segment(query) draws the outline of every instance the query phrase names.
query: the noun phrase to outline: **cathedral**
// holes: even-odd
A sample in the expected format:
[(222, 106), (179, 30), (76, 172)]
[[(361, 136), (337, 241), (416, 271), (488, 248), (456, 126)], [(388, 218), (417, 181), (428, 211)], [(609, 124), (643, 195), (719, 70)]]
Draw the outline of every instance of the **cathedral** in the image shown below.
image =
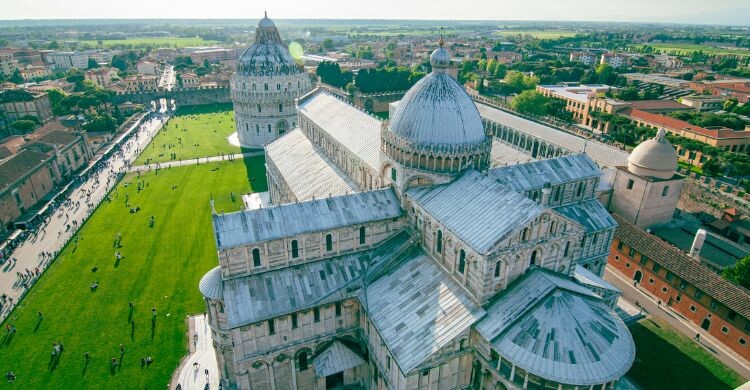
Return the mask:
[[(266, 144), (265, 152), (270, 201), (242, 211), (212, 214), (219, 265), (203, 276), (198, 287), (205, 300), (223, 386), (234, 389), (613, 389), (635, 360), (635, 347), (628, 328), (613, 310), (619, 291), (601, 278), (617, 224), (602, 204), (602, 170), (584, 153), (493, 168), (490, 154), (494, 140), (486, 131), (475, 103), (447, 71), (451, 58), (441, 42), (431, 56), (432, 72), (416, 83), (392, 109), (389, 121), (382, 121), (303, 81), (304, 74), (281, 44), (275, 25), (265, 17), (259, 24), (255, 43), (244, 55), (233, 83), (238, 131), (248, 145)], [(280, 100), (278, 119), (262, 112)]]

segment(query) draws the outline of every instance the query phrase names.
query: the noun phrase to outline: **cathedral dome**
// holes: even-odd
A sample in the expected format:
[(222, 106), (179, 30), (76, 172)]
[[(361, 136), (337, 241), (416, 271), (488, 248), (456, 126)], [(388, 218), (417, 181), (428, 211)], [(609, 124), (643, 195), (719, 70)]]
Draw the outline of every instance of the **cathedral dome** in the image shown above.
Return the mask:
[(211, 299), (223, 299), (223, 286), (221, 272), (221, 267), (217, 266), (211, 270), (206, 273), (201, 279), (199, 283), (199, 289), (204, 297)]
[(266, 16), (259, 21), (255, 36), (255, 43), (251, 46), (240, 56), (237, 66), (237, 74), (247, 76), (264, 76), (287, 75), (300, 73), (304, 70), (297, 64), (287, 48), (283, 43), (281, 39), (278, 31), (273, 21)]
[(650, 176), (663, 179), (669, 179), (674, 175), (678, 159), (675, 149), (666, 139), (665, 130), (660, 128), (655, 137), (639, 144), (632, 152), (628, 160), (628, 170), (633, 173), (642, 176)]
[(423, 78), (409, 89), (397, 106), (390, 123), (390, 130), (399, 137), (413, 146), (458, 146), (480, 144), (485, 140), (485, 130), (479, 113), (472, 100), (460, 84), (447, 73), (451, 57), (443, 47), (441, 38), (441, 46), (432, 53), (430, 59), (433, 69), (431, 73)]

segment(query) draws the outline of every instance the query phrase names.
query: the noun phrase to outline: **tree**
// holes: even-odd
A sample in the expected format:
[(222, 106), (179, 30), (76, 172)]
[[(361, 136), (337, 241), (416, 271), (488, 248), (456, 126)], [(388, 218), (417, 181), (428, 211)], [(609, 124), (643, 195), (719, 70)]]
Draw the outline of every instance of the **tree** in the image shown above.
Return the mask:
[(99, 66), (99, 64), (93, 58), (89, 58), (88, 61), (88, 68), (91, 69), (98, 68)]
[(120, 70), (120, 71), (124, 71), (128, 69), (128, 64), (126, 60), (120, 56), (119, 55), (115, 55), (112, 57), (112, 61), (111, 66), (116, 68)]
[(732, 112), (738, 105), (738, 100), (735, 98), (730, 98), (723, 102), (723, 110), (727, 112)]
[(329, 38), (328, 38), (323, 41), (321, 46), (324, 51), (331, 51), (335, 49), (335, 45), (333, 40)]
[(21, 74), (19, 69), (15, 69), (8, 81), (15, 84), (20, 84), (24, 83), (24, 79)]
[(712, 158), (702, 164), (702, 169), (703, 173), (710, 177), (714, 177), (718, 175), (722, 170), (721, 164), (717, 158)]
[(62, 101), (66, 97), (65, 93), (58, 89), (51, 89), (46, 92), (50, 101), (51, 108), (54, 114), (58, 116), (66, 115), (70, 113), (66, 108), (62, 106)]
[(17, 120), (11, 123), (10, 127), (17, 131), (21, 133), (28, 133), (32, 131), (38, 125), (34, 121), (30, 120), (20, 119), (22, 120)]
[(724, 278), (734, 283), (746, 288), (750, 288), (750, 256), (746, 256), (738, 260), (734, 265), (723, 270), (722, 275)]
[(547, 103), (548, 99), (538, 92), (534, 90), (527, 90), (514, 97), (511, 103), (511, 107), (515, 110), (521, 113), (541, 116), (547, 114), (545, 104)]
[(83, 125), (83, 129), (88, 132), (113, 132), (117, 129), (117, 124), (114, 118), (110, 115), (105, 113), (94, 117), (87, 123)]

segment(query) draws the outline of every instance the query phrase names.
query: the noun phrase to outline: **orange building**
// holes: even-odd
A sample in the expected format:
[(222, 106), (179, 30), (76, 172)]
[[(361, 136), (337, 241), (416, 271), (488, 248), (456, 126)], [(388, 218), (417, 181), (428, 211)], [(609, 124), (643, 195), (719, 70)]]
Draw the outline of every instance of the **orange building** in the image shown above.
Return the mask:
[(750, 292), (726, 280), (687, 255), (679, 251), (657, 237), (631, 224), (617, 215), (613, 215), (618, 224), (609, 258), (607, 267), (640, 285), (641, 289), (660, 300), (668, 307), (701, 328), (745, 359), (750, 361)]

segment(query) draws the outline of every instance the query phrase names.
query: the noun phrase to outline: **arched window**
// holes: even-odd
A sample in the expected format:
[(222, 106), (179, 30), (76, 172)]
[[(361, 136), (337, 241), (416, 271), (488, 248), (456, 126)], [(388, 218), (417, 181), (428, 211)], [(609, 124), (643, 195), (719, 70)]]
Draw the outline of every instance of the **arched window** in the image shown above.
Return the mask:
[(537, 257), (537, 252), (538, 251), (534, 250), (531, 255), (530, 260), (530, 265), (536, 265)]
[(267, 91), (268, 91), (268, 85), (266, 82), (264, 85), (264, 90)]
[(441, 229), (440, 231), (439, 229), (437, 233), (436, 252), (438, 253), (442, 253), (442, 245), (443, 237)]
[(272, 128), (271, 124), (268, 124), (267, 126), (269, 134), (270, 133), (272, 132)]
[(459, 273), (463, 274), (465, 270), (465, 259), (466, 255), (464, 250), (462, 248), (459, 253), (459, 260), (458, 269)]
[(554, 234), (555, 233), (556, 221), (551, 221), (550, 224), (549, 232), (550, 234)]
[(577, 197), (579, 197), (582, 195), (585, 185), (583, 182), (579, 182), (576, 194)]
[(561, 191), (561, 187), (556, 187), (555, 189), (554, 196), (554, 200), (555, 202), (559, 200)]
[(259, 248), (254, 248), (252, 251), (253, 262), (253, 266), (256, 267), (262, 266), (261, 265), (261, 257)]
[(496, 278), (500, 276), (501, 266), (501, 261), (498, 261), (496, 264), (494, 272), (494, 277), (496, 277)]
[(298, 242), (297, 240), (293, 240), (291, 244), (292, 252), (292, 258), (298, 258), (299, 254), (298, 247)]
[(259, 114), (262, 110), (261, 107), (261, 106), (260, 104), (257, 104), (257, 110)]
[(255, 82), (252, 86), (252, 89), (255, 90), (257, 89), (256, 86)]
[(298, 363), (299, 369), (300, 371), (304, 371), (308, 369), (308, 364), (307, 353), (304, 351), (299, 354), (298, 359)]
[(360, 245), (364, 245), (366, 242), (366, 228), (363, 226), (361, 226), (359, 232), (359, 243)]
[(523, 241), (527, 241), (529, 237), (529, 229), (525, 227), (522, 233), (522, 239)]
[(279, 103), (278, 108), (280, 113), (284, 112), (283, 111), (283, 107), (281, 103)]
[(325, 239), (326, 243), (326, 251), (330, 251), (329, 252), (333, 250), (332, 236), (331, 234), (327, 234)]
[(567, 241), (564, 250), (564, 257), (568, 257), (569, 253), (570, 243), (571, 242)]

